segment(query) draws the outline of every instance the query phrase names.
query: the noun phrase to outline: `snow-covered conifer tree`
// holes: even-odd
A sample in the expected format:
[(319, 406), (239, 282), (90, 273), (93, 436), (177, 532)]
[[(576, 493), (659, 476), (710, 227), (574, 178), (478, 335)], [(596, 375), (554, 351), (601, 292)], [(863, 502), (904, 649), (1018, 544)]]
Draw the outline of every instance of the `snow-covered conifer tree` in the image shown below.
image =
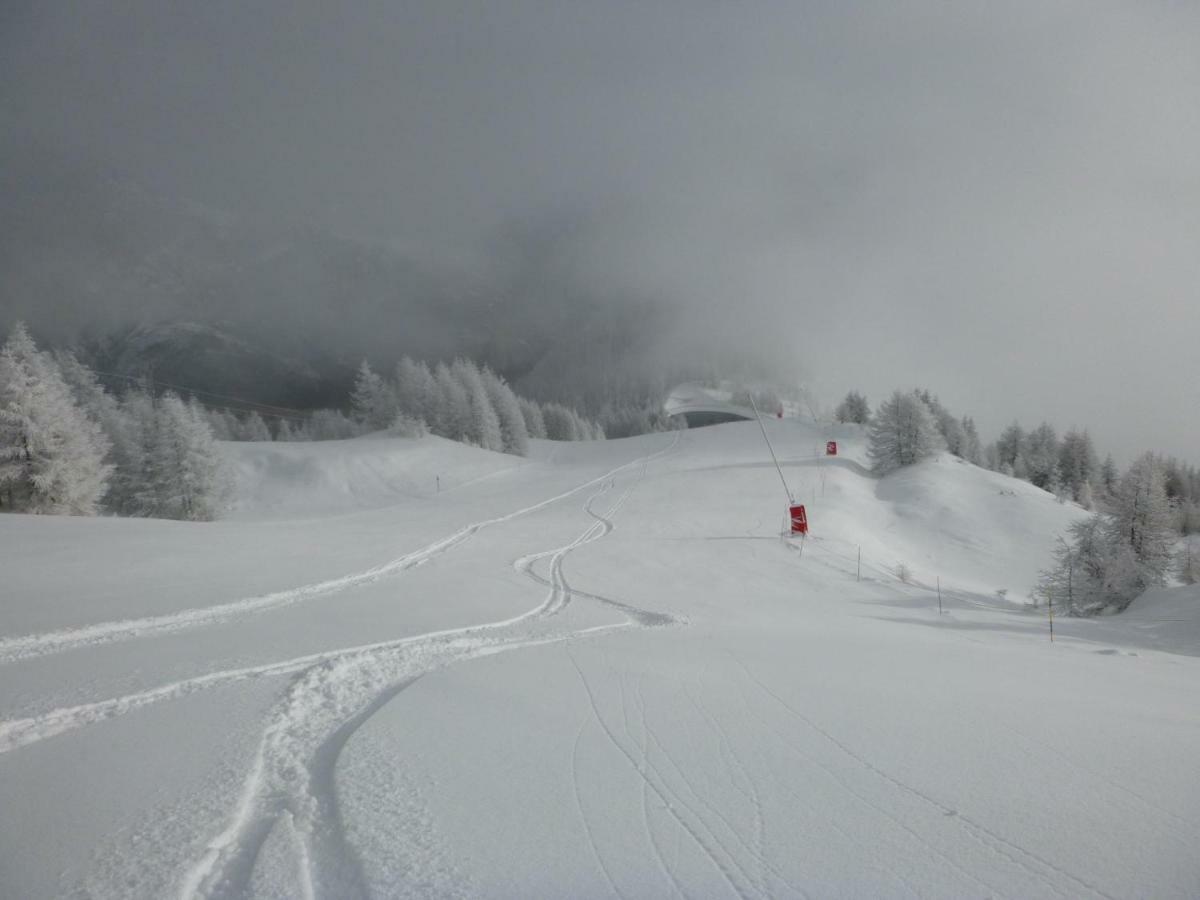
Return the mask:
[(1020, 455), (1024, 460), (1026, 476), (1031, 483), (1040, 488), (1050, 490), (1057, 486), (1057, 473), (1059, 462), (1059, 447), (1057, 435), (1054, 428), (1048, 423), (1044, 422), (1027, 435), (1024, 448)]
[(359, 368), (351, 398), (354, 415), (369, 430), (381, 430), (390, 426), (398, 411), (398, 407), (394, 391), (385, 380), (372, 370), (368, 362), (364, 359)]
[(1005, 428), (996, 442), (998, 470), (1006, 464), (1012, 468), (1016, 467), (1017, 459), (1024, 447), (1025, 437), (1024, 431), (1016, 421), (1009, 426)]
[(874, 472), (885, 474), (903, 466), (911, 465), (928, 457), (945, 446), (928, 407), (915, 392), (905, 393), (896, 390), (891, 397), (881, 403), (873, 418), (869, 431), (869, 454)]
[(1100, 469), (1100, 486), (1106, 498), (1110, 497), (1115, 493), (1119, 476), (1116, 464), (1111, 454), (1108, 454)]
[(1111, 529), (1115, 542), (1128, 547), (1138, 568), (1136, 584), (1142, 589), (1163, 584), (1171, 563), (1175, 540), (1171, 511), (1164, 488), (1161, 463), (1151, 454), (1146, 454), (1137, 459), (1118, 483), (1111, 510)]
[(561, 404), (553, 403), (547, 403), (542, 406), (542, 410), (546, 431), (546, 435), (549, 440), (562, 441), (574, 441), (579, 439), (577, 422), (578, 418), (571, 410)]
[(870, 418), (870, 407), (864, 394), (851, 390), (834, 410), (835, 421), (842, 423), (867, 424)]
[(529, 436), (521, 406), (516, 396), (506, 383), (486, 366), (481, 372), (481, 377), (490, 402), (498, 418), (503, 448), (505, 452), (523, 456), (527, 454)]
[(147, 459), (148, 476), (142, 499), (143, 514), (166, 518), (203, 521), (216, 518), (228, 498), (230, 487), (229, 476), (225, 461), (214, 439), (207, 419), (175, 395), (168, 392), (157, 402), (153, 429), (149, 436)]
[(0, 353), (0, 507), (23, 512), (50, 514), (95, 515), (113, 467), (104, 460), (111, 446), (99, 423), (91, 420), (77, 402), (52, 357), (39, 351), (23, 325), (18, 323)]
[(518, 397), (520, 408), (524, 418), (529, 437), (537, 439), (547, 439), (546, 425), (541, 407), (535, 402), (524, 397)]
[(447, 364), (439, 362), (433, 371), (438, 394), (437, 411), (432, 425), (434, 433), (451, 440), (463, 441), (468, 439), (471, 429), (471, 409), (469, 396), (465, 387), (456, 379)]
[(478, 368), (475, 363), (467, 359), (459, 358), (451, 366), (451, 371), (457, 381), (465, 390), (469, 407), (469, 414), (466, 439), (482, 448), (499, 452), (504, 450), (499, 419), (490, 401)]
[(405, 355), (397, 365), (396, 376), (396, 393), (400, 411), (413, 418), (422, 420), (429, 424), (433, 424), (437, 414), (437, 389), (433, 374), (426, 363), (414, 361)]
[(352, 419), (340, 410), (332, 409), (318, 409), (312, 413), (307, 424), (309, 439), (317, 441), (332, 440), (342, 440), (360, 436), (363, 432), (363, 426)]
[(252, 410), (241, 419), (236, 435), (237, 440), (247, 442), (268, 442), (272, 440), (272, 435), (262, 416), (256, 411)]
[(1097, 469), (1096, 457), (1092, 441), (1088, 432), (1071, 429), (1064, 437), (1059, 450), (1059, 473), (1064, 483), (1069, 489), (1073, 499), (1079, 501), (1082, 495), (1084, 486), (1089, 483), (1096, 477)]
[(979, 435), (973, 417), (963, 416), (961, 423), (961, 427), (963, 435), (962, 448), (962, 458), (975, 465), (980, 466), (984, 464), (984, 456)]

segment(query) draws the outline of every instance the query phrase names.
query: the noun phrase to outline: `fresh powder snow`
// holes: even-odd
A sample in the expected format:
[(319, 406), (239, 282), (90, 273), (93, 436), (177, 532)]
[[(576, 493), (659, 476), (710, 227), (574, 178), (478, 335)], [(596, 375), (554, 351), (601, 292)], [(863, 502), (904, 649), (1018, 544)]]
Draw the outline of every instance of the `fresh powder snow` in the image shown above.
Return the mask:
[(941, 454), (881, 478), (871, 475), (862, 428), (765, 421), (793, 499), (808, 507), (809, 538), (782, 536), (787, 499), (755, 422), (601, 442), (534, 442), (526, 459), (428, 437), (224, 446), (236, 469), (238, 506), (222, 522), (6, 515), (0, 518), (0, 897), (836, 897), (1186, 898), (1200, 896), (1200, 587), (1147, 593), (1120, 616), (1053, 620), (1032, 591), (1059, 535), (1086, 513), (1042, 490)]

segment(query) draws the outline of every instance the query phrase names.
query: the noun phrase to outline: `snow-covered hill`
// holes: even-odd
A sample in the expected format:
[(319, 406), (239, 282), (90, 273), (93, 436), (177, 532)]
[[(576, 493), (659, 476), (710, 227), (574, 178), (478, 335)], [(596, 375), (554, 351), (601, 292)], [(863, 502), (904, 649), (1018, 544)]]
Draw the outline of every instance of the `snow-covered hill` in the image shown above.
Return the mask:
[(523, 460), (440, 441), (376, 438), (308, 445), (233, 445), (240, 500), (232, 518), (211, 524), (0, 516), (0, 809), (0, 896), (667, 896), (1192, 897), (1199, 887), (1200, 783), (1188, 762), (1200, 754), (1200, 594), (1194, 588), (1154, 592), (1117, 618), (1057, 621), (1051, 645), (1044, 608), (1030, 607), (1030, 590), (1055, 538), (1081, 512), (1034, 488), (943, 456), (880, 480), (867, 473), (862, 433), (773, 420), (767, 423), (791, 493), (807, 505), (813, 533), (804, 543), (779, 538), (786, 496), (754, 422), (592, 444), (540, 444)]

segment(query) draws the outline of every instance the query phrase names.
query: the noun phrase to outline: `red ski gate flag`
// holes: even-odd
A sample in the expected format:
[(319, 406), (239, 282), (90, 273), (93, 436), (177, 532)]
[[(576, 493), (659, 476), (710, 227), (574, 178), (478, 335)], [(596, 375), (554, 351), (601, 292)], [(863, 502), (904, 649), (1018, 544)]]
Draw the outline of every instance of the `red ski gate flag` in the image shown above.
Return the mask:
[(789, 509), (792, 534), (808, 534), (808, 526), (805, 507), (804, 505), (791, 505)]
[(837, 441), (827, 441), (826, 446), (826, 456), (836, 456), (838, 453)]

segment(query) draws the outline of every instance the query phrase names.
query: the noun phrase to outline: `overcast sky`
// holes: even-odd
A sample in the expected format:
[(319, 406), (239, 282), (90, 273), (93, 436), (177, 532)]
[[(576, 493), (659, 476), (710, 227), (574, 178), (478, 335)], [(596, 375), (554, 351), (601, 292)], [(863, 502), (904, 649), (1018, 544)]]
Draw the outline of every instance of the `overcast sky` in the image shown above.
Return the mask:
[(13, 0), (0, 6), (0, 123), (13, 135), (61, 142), (162, 191), (213, 205), (369, 235), (444, 256), (485, 257), (498, 231), (515, 221), (584, 220), (587, 267), (613, 288), (679, 300), (702, 330), (759, 332), (775, 354), (782, 334), (812, 381), (830, 398), (856, 386), (875, 400), (897, 385), (929, 385), (954, 410), (974, 413), (989, 438), (1008, 420), (1090, 426), (1099, 443), (1125, 458), (1146, 447), (1200, 459), (1200, 5), (1189, 2), (967, 3), (505, 2), (202, 2), (41, 3)]

